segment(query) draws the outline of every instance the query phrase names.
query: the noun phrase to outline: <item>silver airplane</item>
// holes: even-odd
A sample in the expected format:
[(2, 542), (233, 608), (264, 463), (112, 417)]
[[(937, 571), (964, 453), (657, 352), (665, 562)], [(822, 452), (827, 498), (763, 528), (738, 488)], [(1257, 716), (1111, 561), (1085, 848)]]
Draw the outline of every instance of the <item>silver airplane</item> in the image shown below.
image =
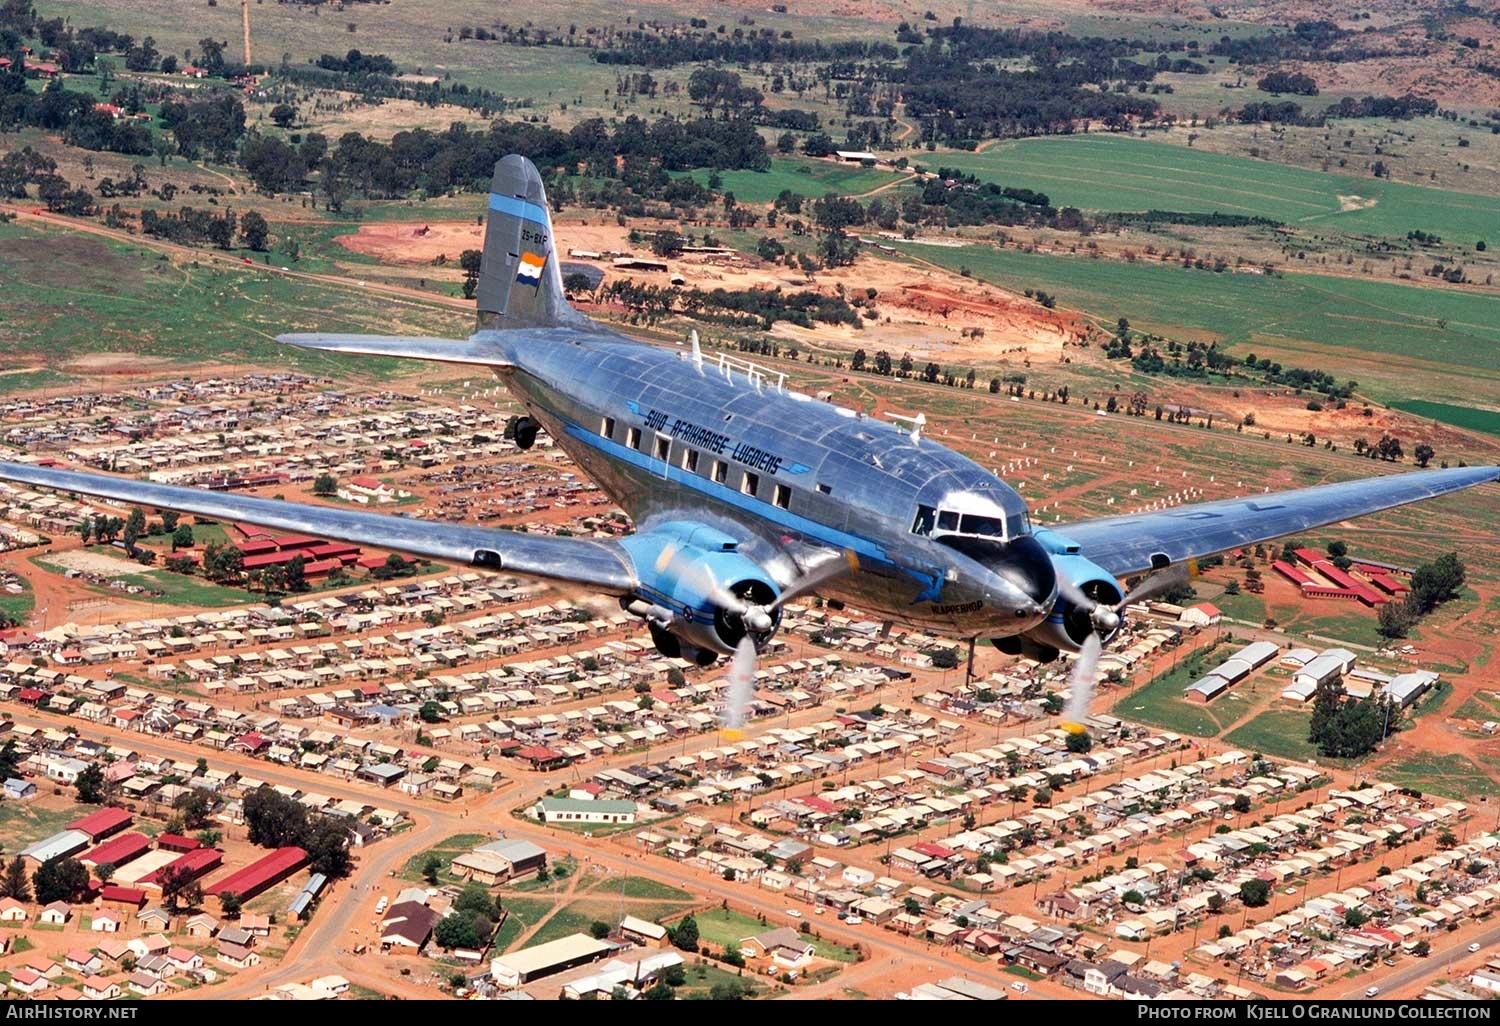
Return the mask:
[[(331, 352), (413, 358), (489, 368), (526, 408), (507, 430), (523, 450), (544, 430), (635, 521), (636, 533), (613, 541), (482, 528), (168, 486), (101, 475), (0, 462), (0, 479), (359, 543), (577, 585), (612, 596), (646, 623), (658, 651), (709, 666), (721, 656), (736, 655), (733, 677), (753, 679), (754, 654), (776, 632), (784, 602), (812, 591), (883, 619), (971, 642), (988, 639), (1003, 651), (1045, 659), (1078, 652), (1085, 692), (1101, 647), (1120, 630), (1123, 607), (1172, 581), (1179, 569), (1201, 557), (1496, 480), (1500, 467), (1472, 467), (1414, 472), (1047, 527), (1034, 526), (1017, 491), (969, 459), (914, 431), (792, 391), (783, 376), (734, 357), (648, 346), (592, 321), (567, 304), (543, 182), (530, 160), (512, 154), (495, 167), (477, 296), (478, 328), (468, 339), (314, 334), (280, 336), (283, 343)], [(1128, 595), (1119, 578), (1150, 573), (1144, 589)]]

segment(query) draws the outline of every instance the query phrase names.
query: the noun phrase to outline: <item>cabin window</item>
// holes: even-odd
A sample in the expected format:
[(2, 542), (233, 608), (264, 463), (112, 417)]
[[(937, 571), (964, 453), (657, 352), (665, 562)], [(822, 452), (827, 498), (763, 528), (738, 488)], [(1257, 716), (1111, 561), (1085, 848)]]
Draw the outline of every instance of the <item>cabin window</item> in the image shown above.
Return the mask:
[(641, 430), (636, 427), (631, 427), (627, 429), (626, 442), (627, 446), (632, 449), (639, 450), (641, 446)]
[(818, 492), (826, 495), (831, 494), (832, 488), (829, 484), (819, 483), (815, 486)]
[(1001, 518), (979, 515), (967, 514), (962, 516), (959, 533), (971, 536), (1004, 538), (1004, 526)]
[(931, 534), (935, 523), (936, 511), (934, 507), (923, 505), (919, 505), (910, 533), (922, 536), (927, 536)]
[(697, 451), (689, 448), (685, 448), (682, 453), (681, 462), (682, 468), (690, 473), (696, 473), (698, 469), (698, 455)]
[(714, 483), (723, 484), (727, 482), (727, 464), (723, 461), (714, 461), (712, 469), (711, 477)]
[(959, 514), (953, 511), (941, 511), (938, 515), (937, 526), (939, 530), (949, 532), (957, 532), (959, 529)]
[(670, 438), (667, 436), (658, 435), (655, 440), (655, 445), (654, 452), (655, 458), (664, 462), (668, 460), (670, 448)]
[(754, 473), (746, 472), (743, 476), (741, 483), (741, 492), (752, 497), (758, 493), (759, 475)]
[(603, 437), (612, 438), (615, 430), (615, 419), (611, 417), (603, 417), (601, 427), (601, 433)]
[(791, 491), (789, 487), (779, 483), (774, 486), (773, 495), (773, 504), (778, 507), (784, 509), (788, 509), (790, 503)]

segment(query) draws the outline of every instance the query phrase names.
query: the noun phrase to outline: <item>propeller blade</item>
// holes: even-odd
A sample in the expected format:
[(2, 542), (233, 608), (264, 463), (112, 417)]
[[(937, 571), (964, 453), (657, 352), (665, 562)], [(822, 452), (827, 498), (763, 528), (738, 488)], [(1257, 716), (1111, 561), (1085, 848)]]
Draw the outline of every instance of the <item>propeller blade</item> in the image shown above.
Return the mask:
[(1186, 584), (1191, 575), (1189, 566), (1185, 563), (1176, 565), (1146, 578), (1127, 594), (1115, 608), (1121, 609), (1135, 603), (1147, 600), (1165, 592), (1180, 584)]
[(754, 689), (757, 660), (757, 653), (753, 639), (747, 634), (738, 644), (730, 665), (728, 674), (729, 688), (725, 712), (725, 727), (734, 730), (742, 729), (748, 714), (748, 708)]
[(1070, 675), (1070, 685), (1071, 697), (1064, 715), (1065, 724), (1081, 725), (1088, 713), (1088, 709), (1096, 684), (1099, 661), (1102, 654), (1102, 640), (1097, 632), (1090, 632), (1083, 642)]
[(786, 602), (816, 589), (827, 582), (850, 572), (853, 568), (848, 558), (826, 561), (790, 583), (766, 609), (773, 612)]
[(1097, 607), (1098, 603), (1087, 595), (1076, 583), (1060, 573), (1057, 577), (1057, 586), (1059, 591), (1068, 603), (1079, 608), (1091, 611)]

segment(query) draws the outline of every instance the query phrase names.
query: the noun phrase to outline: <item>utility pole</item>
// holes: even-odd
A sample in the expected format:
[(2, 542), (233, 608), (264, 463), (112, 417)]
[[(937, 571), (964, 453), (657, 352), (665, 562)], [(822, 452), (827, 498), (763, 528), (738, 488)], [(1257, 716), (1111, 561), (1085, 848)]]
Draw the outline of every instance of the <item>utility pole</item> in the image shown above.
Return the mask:
[(241, 0), (242, 12), (243, 38), (244, 62), (248, 71), (251, 60), (251, 50), (249, 0)]

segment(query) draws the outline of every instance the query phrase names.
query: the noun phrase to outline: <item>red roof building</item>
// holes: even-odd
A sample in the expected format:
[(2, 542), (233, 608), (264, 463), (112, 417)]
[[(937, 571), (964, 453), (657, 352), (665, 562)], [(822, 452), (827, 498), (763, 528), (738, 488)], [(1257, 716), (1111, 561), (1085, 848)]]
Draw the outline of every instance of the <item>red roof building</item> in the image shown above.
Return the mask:
[(248, 557), (276, 551), (276, 543), (270, 538), (250, 538), (236, 545), (244, 557)]
[(80, 861), (94, 867), (106, 864), (121, 865), (149, 851), (151, 843), (149, 838), (142, 834), (133, 832), (118, 835), (80, 856)]
[(323, 543), (321, 539), (305, 536), (293, 535), (274, 538), (276, 544), (281, 550), (310, 548)]
[(249, 556), (245, 556), (242, 561), (242, 566), (244, 570), (260, 569), (265, 567), (286, 564), (300, 556), (306, 561), (306, 554), (298, 551), (271, 551)]
[(141, 890), (108, 883), (101, 889), (100, 896), (103, 901), (140, 908), (147, 902), (147, 894)]
[(250, 865), (228, 875), (205, 889), (207, 894), (216, 895), (231, 892), (243, 900), (247, 900), (286, 878), (307, 864), (308, 856), (305, 850), (300, 847), (291, 846), (277, 849)]
[(158, 835), (156, 842), (159, 849), (183, 853), (195, 850), (203, 846), (195, 839), (178, 834), (168, 833)]
[(194, 879), (222, 865), (223, 853), (214, 848), (200, 847), (187, 853), (170, 863), (141, 878), (139, 884), (159, 887), (162, 874), (168, 870), (179, 873), (186, 872), (189, 879)]
[(315, 560), (306, 562), (304, 566), (304, 577), (315, 577), (328, 574), (343, 567), (343, 561), (336, 558), (331, 559)]
[(66, 829), (80, 831), (89, 835), (92, 840), (97, 843), (102, 839), (118, 832), (131, 824), (133, 820), (132, 814), (125, 809), (114, 807), (104, 807), (65, 825)]

